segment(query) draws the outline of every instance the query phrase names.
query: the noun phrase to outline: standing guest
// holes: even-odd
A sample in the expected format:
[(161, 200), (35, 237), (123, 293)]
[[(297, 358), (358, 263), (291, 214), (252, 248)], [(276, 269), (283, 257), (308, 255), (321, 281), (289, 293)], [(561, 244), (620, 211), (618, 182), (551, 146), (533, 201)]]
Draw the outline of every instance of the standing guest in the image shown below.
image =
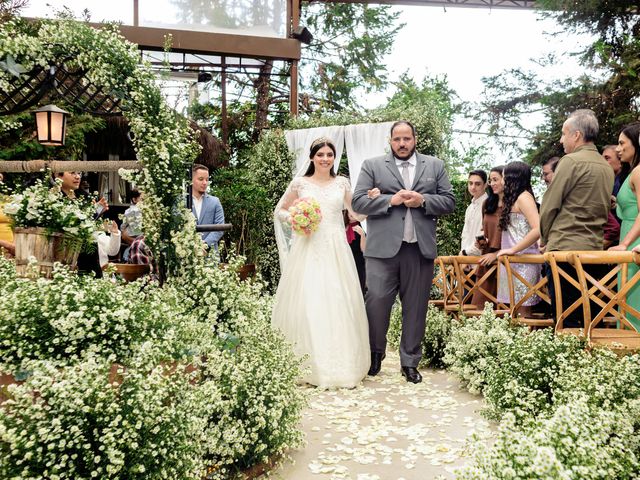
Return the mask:
[(558, 162), (561, 158), (554, 156), (545, 161), (542, 167), (542, 178), (545, 183), (547, 187), (553, 179), (554, 173)]
[[(558, 163), (553, 180), (544, 194), (540, 211), (541, 250), (552, 251), (591, 250), (601, 250), (604, 242), (604, 233), (603, 228), (607, 221), (614, 178), (613, 171), (599, 153), (594, 143), (597, 138), (599, 127), (597, 119), (591, 110), (582, 109), (572, 113), (563, 124), (560, 141), (563, 145), (566, 154)], [(561, 291), (563, 306), (571, 305), (581, 297), (581, 292), (568, 282), (561, 278)], [(564, 320), (564, 328), (579, 328), (584, 326), (582, 309), (577, 309)], [(556, 312), (554, 284), (550, 281), (549, 288), (554, 316)], [(595, 266), (585, 266), (585, 270), (600, 274), (600, 269)], [(545, 264), (547, 278), (551, 278), (550, 266)], [(571, 265), (566, 265), (567, 270), (571, 271)]]
[[(197, 220), (197, 225), (222, 224), (225, 222), (223, 209), (219, 199), (217, 197), (207, 194), (207, 190), (210, 179), (209, 169), (205, 166), (200, 164), (194, 164), (192, 170), (192, 212)], [(218, 243), (224, 232), (202, 232), (201, 236), (209, 251), (212, 249), (217, 250)]]
[[(483, 238), (479, 239), (477, 245), (480, 249), (482, 254), (476, 274), (478, 278), (482, 278), (486, 273), (490, 265), (496, 261), (497, 254), (501, 248), (502, 234), (499, 226), (499, 222), (503, 206), (504, 198), (504, 184), (502, 174), (505, 166), (497, 166), (492, 168), (489, 174), (489, 191), (488, 196), (483, 205)], [(483, 289), (495, 297), (497, 293), (497, 276), (495, 271), (483, 284)], [(478, 308), (484, 308), (484, 303), (490, 300), (482, 291), (478, 290), (473, 293), (472, 304)]]
[[(371, 364), (368, 375), (378, 375), (385, 355), (391, 309), (399, 292), (402, 305), (402, 331), (400, 345), (401, 372), (408, 382), (418, 383), (423, 380), (417, 368), (422, 355), (422, 341), (425, 332), (427, 307), (433, 275), (433, 262), (436, 255), (436, 226), (438, 216), (451, 213), (455, 207), (455, 198), (442, 160), (416, 152), (416, 133), (413, 124), (400, 120), (392, 125), (390, 139), (392, 153), (367, 160), (363, 163), (353, 198), (353, 207), (356, 212), (367, 215), (368, 239), (365, 253), (367, 272), (366, 308), (369, 324), (369, 336), (371, 351)], [(380, 194), (372, 198), (372, 190), (379, 190)]]
[(467, 185), (468, 192), (471, 196), (471, 201), (465, 212), (465, 219), (462, 233), (461, 250), (459, 254), (473, 256), (481, 255), (480, 249), (475, 245), (477, 237), (482, 233), (482, 206), (487, 197), (486, 186), (487, 188), (487, 173), (483, 170), (474, 170), (469, 173)]
[[(501, 249), (496, 256), (504, 255), (539, 254), (537, 242), (540, 237), (540, 219), (537, 205), (531, 184), (531, 169), (529, 165), (519, 160), (506, 164), (503, 174), (504, 188), (503, 208), (499, 222), (499, 227), (502, 233)], [(520, 264), (514, 263), (511, 268), (531, 285), (537, 284), (540, 279), (540, 266), (533, 264)], [(510, 303), (509, 285), (506, 270), (500, 270), (505, 274), (499, 276), (498, 293), (498, 300), (502, 303)], [(514, 284), (515, 302), (519, 301), (526, 293), (528, 289), (524, 283), (514, 275), (513, 280)], [(523, 302), (521, 309), (517, 313), (527, 316), (531, 314), (531, 307), (540, 302), (540, 298), (535, 295)]]
[[(624, 127), (620, 134), (616, 151), (621, 161), (630, 165), (631, 172), (620, 188), (617, 198), (617, 212), (622, 221), (620, 233), (620, 242), (618, 246), (612, 247), (608, 250), (619, 251), (632, 250), (640, 244), (640, 217), (638, 213), (638, 207), (640, 200), (640, 169), (636, 167), (640, 162), (640, 122), (635, 122)], [(640, 290), (636, 284), (627, 294), (627, 303), (640, 311)], [(627, 318), (636, 330), (640, 331), (640, 319), (628, 313)], [(634, 264), (629, 264), (628, 277), (633, 276), (638, 270), (638, 266)]]
[(613, 195), (617, 197), (619, 189), (626, 179), (630, 171), (630, 165), (627, 161), (622, 161), (619, 156), (617, 150), (617, 145), (606, 145), (602, 151), (602, 158), (612, 167), (615, 176), (613, 190)]
[(348, 210), (343, 210), (347, 241), (349, 244), (355, 263), (363, 295), (365, 294), (366, 288), (366, 271), (364, 253), (366, 246), (366, 235), (358, 219)]
[[(0, 248), (6, 256), (15, 256), (15, 246), (13, 236), (13, 231), (11, 225), (11, 220), (4, 213), (3, 207), (6, 201), (2, 192), (0, 192)], [(0, 184), (4, 182), (4, 177), (2, 173), (0, 173)]]

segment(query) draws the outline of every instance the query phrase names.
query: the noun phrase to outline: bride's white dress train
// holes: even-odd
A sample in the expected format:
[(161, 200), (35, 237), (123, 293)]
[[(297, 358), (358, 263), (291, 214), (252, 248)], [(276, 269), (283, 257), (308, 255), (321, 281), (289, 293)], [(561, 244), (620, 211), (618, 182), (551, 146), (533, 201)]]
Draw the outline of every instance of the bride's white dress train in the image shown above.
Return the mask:
[(356, 268), (346, 237), (342, 213), (346, 196), (350, 189), (348, 181), (342, 177), (337, 177), (326, 186), (317, 185), (304, 176), (294, 179), (290, 187), (301, 197), (313, 197), (320, 203), (323, 218), (318, 229), (308, 237), (295, 235), (276, 294), (272, 320), (272, 324), (283, 332), (287, 339), (292, 342), (297, 356), (307, 355), (306, 366), (310, 367), (310, 372), (302, 380), (320, 387), (354, 387), (366, 376), (370, 363), (370, 354), (367, 317)]

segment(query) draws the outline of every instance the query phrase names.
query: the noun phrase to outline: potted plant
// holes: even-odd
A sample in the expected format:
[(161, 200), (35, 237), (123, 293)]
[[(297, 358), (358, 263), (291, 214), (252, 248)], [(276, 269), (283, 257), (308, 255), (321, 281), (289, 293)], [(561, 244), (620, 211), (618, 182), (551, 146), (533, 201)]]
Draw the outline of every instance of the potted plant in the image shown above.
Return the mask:
[(46, 277), (51, 277), (54, 262), (64, 263), (74, 269), (81, 250), (95, 248), (94, 232), (99, 228), (94, 216), (95, 209), (90, 200), (80, 199), (69, 199), (61, 194), (59, 183), (52, 188), (40, 180), (36, 184), (11, 197), (4, 207), (4, 213), (12, 219), (16, 252), (15, 257), (16, 269), (19, 275), (27, 275), (27, 266), (33, 256), (36, 260), (40, 274)]

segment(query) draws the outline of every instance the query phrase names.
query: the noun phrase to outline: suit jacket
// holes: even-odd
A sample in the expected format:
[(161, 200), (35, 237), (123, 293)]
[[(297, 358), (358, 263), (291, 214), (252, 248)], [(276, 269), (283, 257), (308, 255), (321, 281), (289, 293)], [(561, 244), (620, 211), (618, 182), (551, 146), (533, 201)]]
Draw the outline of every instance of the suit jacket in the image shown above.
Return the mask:
[[(391, 153), (386, 155), (366, 160), (362, 166), (353, 197), (352, 206), (356, 212), (367, 215), (367, 242), (365, 257), (382, 258), (392, 258), (399, 252), (402, 242), (404, 227), (404, 218), (408, 209), (404, 205), (390, 206), (391, 197), (400, 190), (405, 188), (401, 174), (396, 165), (396, 158)], [(455, 198), (442, 161), (434, 157), (416, 153), (417, 160), (412, 190), (422, 194), (425, 201), (423, 206), (411, 209), (417, 239), (421, 254), (426, 258), (433, 259), (437, 256), (436, 241), (437, 216), (452, 213), (455, 207)], [(381, 195), (374, 199), (367, 198), (367, 191), (376, 187), (380, 189)]]
[[(216, 224), (221, 224), (225, 223), (224, 212), (220, 201), (217, 197), (206, 194), (204, 194), (199, 218), (196, 216), (197, 225)], [(201, 235), (204, 242), (210, 247), (217, 248), (218, 242), (225, 232), (202, 232)], [(192, 205), (192, 212), (195, 217), (196, 215), (195, 205)]]

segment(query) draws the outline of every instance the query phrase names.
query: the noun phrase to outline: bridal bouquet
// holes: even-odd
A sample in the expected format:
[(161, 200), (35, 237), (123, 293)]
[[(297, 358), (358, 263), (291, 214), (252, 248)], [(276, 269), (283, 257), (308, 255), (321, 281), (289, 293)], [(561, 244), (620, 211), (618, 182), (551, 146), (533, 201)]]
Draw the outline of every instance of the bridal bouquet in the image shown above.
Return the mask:
[(317, 229), (322, 219), (322, 215), (319, 203), (313, 198), (307, 197), (297, 199), (289, 209), (291, 226), (293, 231), (298, 234), (308, 236)]

